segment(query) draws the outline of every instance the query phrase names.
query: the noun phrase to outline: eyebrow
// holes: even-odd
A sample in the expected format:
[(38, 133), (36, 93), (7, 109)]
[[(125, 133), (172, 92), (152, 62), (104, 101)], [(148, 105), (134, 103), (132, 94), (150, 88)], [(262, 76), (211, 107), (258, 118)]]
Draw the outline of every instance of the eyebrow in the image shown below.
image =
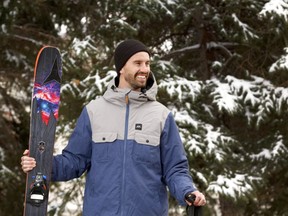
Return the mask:
[(144, 60), (134, 60), (134, 62), (141, 62), (150, 63), (151, 61), (150, 60), (144, 61), (146, 60), (142, 61)]

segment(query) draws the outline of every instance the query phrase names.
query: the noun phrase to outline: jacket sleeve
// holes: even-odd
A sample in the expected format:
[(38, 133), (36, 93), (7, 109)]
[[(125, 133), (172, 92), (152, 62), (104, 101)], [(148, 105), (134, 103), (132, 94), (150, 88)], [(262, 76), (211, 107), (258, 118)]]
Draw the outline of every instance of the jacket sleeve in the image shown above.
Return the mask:
[(165, 124), (164, 129), (161, 135), (161, 154), (163, 170), (163, 176), (165, 180), (171, 194), (176, 198), (180, 205), (185, 205), (185, 195), (186, 193), (195, 191), (197, 189), (193, 185), (193, 180), (189, 173), (189, 167), (188, 162), (182, 141), (179, 134), (178, 128), (172, 115), (172, 113), (170, 113), (167, 118)]
[(91, 155), (91, 148), (92, 136), (90, 120), (86, 108), (84, 108), (80, 116), (77, 121), (76, 126), (69, 140), (68, 144), (62, 152), (62, 154), (54, 156), (53, 160), (52, 173), (52, 181), (66, 181), (75, 178), (79, 177), (90, 167)]

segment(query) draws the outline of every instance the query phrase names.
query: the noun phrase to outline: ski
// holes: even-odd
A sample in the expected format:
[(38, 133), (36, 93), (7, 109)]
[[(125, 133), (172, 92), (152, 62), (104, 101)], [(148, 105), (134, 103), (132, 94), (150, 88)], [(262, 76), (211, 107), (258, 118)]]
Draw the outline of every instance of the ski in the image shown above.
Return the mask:
[(34, 84), (33, 88), (31, 109), (30, 124), (29, 151), (29, 156), (35, 158), (36, 162), (36, 167), (27, 174), (24, 209), (24, 216), (43, 216), (47, 215), (48, 199), (51, 175), (56, 126), (58, 118), (58, 114), (60, 98), (60, 94), (62, 71), (62, 64), (60, 52), (56, 47), (48, 46), (44, 46), (38, 53), (35, 64), (34, 71)]

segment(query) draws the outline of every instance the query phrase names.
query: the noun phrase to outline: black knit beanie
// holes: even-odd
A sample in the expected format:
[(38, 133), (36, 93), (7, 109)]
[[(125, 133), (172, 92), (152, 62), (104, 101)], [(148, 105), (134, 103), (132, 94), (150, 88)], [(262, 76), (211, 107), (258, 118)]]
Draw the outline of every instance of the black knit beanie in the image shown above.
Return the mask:
[(138, 52), (139, 52), (143, 51), (148, 53), (150, 57), (150, 53), (147, 47), (141, 42), (137, 40), (131, 39), (129, 39), (122, 42), (117, 46), (115, 50), (114, 57), (115, 65), (118, 76), (119, 76), (119, 73), (122, 68), (126, 63), (131, 56)]

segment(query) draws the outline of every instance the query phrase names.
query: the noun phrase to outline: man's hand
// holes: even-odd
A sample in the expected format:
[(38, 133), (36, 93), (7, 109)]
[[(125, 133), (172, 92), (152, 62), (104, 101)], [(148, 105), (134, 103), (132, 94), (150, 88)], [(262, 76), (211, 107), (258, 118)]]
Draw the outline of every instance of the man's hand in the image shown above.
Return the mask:
[(185, 200), (188, 205), (191, 206), (193, 204), (195, 206), (204, 206), (206, 204), (206, 200), (204, 194), (202, 194), (202, 193), (198, 191), (195, 191), (190, 193), (193, 194), (196, 196), (196, 197), (193, 203), (189, 202), (189, 200), (185, 199), (187, 200)]
[(34, 158), (30, 157), (29, 156), (29, 150), (25, 150), (22, 157), (21, 158), (21, 162), (22, 170), (26, 173), (30, 171), (35, 167), (36, 167), (36, 162)]

